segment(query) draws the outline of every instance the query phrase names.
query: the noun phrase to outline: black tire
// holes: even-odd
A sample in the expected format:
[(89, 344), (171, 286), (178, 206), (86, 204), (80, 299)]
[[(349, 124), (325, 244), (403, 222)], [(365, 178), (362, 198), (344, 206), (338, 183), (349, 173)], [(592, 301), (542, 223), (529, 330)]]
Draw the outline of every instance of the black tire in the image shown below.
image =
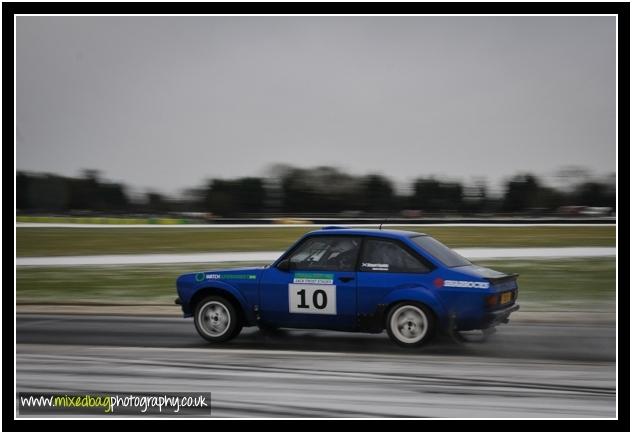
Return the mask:
[[(420, 303), (410, 302), (401, 302), (394, 305), (389, 311), (386, 320), (385, 328), (391, 340), (400, 346), (405, 347), (418, 347), (428, 342), (434, 335), (436, 327), (436, 321), (433, 312), (428, 308)], [(397, 318), (404, 320), (408, 319), (403, 326), (397, 327)]]
[[(194, 318), (195, 327), (202, 338), (212, 343), (218, 343), (225, 342), (237, 336), (240, 332), (243, 326), (241, 319), (235, 306), (228, 300), (221, 296), (215, 295), (211, 295), (200, 301), (195, 307)], [(227, 321), (222, 320), (226, 317)], [(224, 328), (224, 322), (227, 322)]]

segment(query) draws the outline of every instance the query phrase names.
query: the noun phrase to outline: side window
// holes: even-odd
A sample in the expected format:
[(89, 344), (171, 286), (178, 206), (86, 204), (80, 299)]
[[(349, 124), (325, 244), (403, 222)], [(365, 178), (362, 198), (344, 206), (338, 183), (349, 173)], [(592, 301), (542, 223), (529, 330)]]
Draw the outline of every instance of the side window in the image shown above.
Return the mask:
[(383, 272), (408, 273), (426, 273), (431, 269), (397, 243), (387, 240), (366, 239), (360, 265), (360, 271)]
[(354, 271), (360, 244), (360, 239), (356, 237), (335, 236), (331, 237), (318, 236), (306, 239), (289, 257), (290, 265), (290, 269), (297, 270), (345, 271)]

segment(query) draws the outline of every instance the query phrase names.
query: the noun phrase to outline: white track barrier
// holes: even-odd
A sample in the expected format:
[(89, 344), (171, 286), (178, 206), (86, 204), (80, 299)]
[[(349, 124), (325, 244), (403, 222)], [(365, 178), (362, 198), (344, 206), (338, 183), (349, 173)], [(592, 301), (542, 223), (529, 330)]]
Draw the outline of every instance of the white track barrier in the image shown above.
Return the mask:
[[(260, 251), (258, 252), (221, 252), (199, 253), (147, 254), (99, 255), (73, 256), (25, 257), (16, 258), (16, 266), (46, 266), (115, 265), (162, 264), (191, 263), (249, 262), (272, 262), (282, 255), (282, 251)], [(491, 259), (524, 259), (557, 258), (612, 257), (616, 256), (616, 247), (536, 247), (534, 248), (459, 248), (453, 249), (470, 260)]]

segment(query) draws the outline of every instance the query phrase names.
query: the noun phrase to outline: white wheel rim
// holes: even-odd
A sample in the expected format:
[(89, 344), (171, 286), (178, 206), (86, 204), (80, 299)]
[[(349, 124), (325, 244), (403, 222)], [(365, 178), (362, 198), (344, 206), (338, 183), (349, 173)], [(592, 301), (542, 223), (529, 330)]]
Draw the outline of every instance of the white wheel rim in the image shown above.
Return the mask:
[(212, 337), (218, 337), (223, 335), (229, 329), (231, 322), (230, 314), (226, 306), (220, 302), (216, 301), (210, 301), (203, 305), (198, 314), (198, 323), (200, 327), (204, 332), (206, 334)]
[(398, 340), (404, 343), (416, 343), (423, 339), (428, 330), (428, 318), (422, 309), (416, 306), (410, 305), (406, 305), (398, 308), (391, 317), (390, 326), (391, 331)]

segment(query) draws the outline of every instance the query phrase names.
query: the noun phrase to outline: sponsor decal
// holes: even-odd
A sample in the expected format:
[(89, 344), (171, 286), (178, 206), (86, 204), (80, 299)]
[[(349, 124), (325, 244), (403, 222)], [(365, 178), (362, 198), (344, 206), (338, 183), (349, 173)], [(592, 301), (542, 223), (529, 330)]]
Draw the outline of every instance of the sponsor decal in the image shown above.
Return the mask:
[(251, 274), (215, 274), (209, 273), (211, 274), (206, 274), (206, 279), (211, 280), (215, 279), (228, 280), (255, 280), (257, 275)]
[(453, 280), (445, 280), (438, 277), (433, 282), (435, 286), (440, 287), (446, 287), (469, 288), (486, 289), (490, 287), (490, 283), (488, 282), (465, 281)]
[(256, 279), (256, 275), (240, 274), (222, 274), (220, 278), (222, 279), (229, 280), (233, 279), (242, 280), (252, 280)]
[(204, 280), (205, 278), (205, 274), (203, 273), (197, 273), (195, 276), (195, 280), (198, 282), (200, 282)]
[(288, 284), (289, 296), (289, 313), (314, 314), (337, 315), (336, 285), (299, 284), (293, 283)]
[(369, 263), (362, 263), (362, 267), (365, 268), (369, 268), (373, 270), (380, 271), (388, 271), (389, 267), (389, 264)]
[(294, 276), (293, 283), (302, 284), (333, 284), (334, 275), (330, 273), (296, 273)]

